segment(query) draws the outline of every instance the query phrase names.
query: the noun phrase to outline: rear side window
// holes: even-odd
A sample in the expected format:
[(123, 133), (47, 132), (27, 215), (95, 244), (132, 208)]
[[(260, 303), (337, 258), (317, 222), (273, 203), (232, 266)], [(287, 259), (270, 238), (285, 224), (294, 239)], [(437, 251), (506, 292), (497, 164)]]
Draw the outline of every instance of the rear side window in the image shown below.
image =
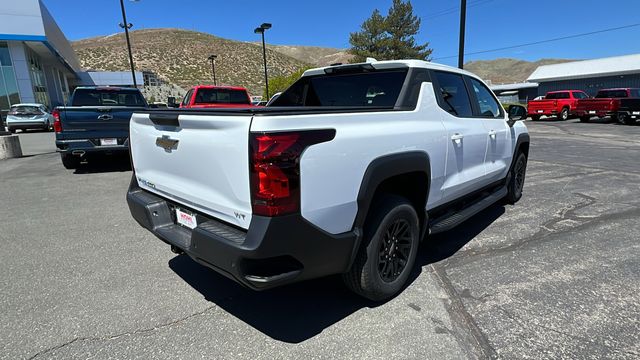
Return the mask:
[(573, 95), (575, 99), (587, 99), (588, 97), (588, 95), (582, 92), (573, 92)]
[(468, 93), (462, 76), (458, 74), (437, 71), (435, 74), (439, 89), (438, 93), (440, 106), (445, 110), (453, 115), (460, 117), (472, 117), (472, 108)]
[(569, 93), (567, 92), (558, 92), (554, 93), (550, 93), (545, 96), (545, 99), (569, 99), (570, 97)]
[(631, 89), (631, 96), (636, 98), (640, 98), (640, 89)]
[(492, 118), (497, 118), (502, 116), (501, 106), (487, 87), (479, 81), (473, 78), (469, 78), (474, 91), (478, 107), (478, 116)]
[(73, 96), (72, 106), (129, 106), (144, 107), (146, 104), (141, 94), (137, 91), (128, 91), (92, 89), (76, 89)]
[(407, 69), (397, 70), (324, 75), (303, 77), (285, 91), (275, 100), (271, 106), (314, 106), (329, 107), (333, 106), (374, 107), (394, 107), (397, 101), (404, 83), (407, 73)]
[(243, 104), (250, 105), (250, 100), (246, 91), (230, 89), (217, 89), (201, 88), (196, 91), (194, 104)]
[(624, 98), (628, 97), (627, 92), (626, 90), (602, 90), (597, 93), (596, 98)]

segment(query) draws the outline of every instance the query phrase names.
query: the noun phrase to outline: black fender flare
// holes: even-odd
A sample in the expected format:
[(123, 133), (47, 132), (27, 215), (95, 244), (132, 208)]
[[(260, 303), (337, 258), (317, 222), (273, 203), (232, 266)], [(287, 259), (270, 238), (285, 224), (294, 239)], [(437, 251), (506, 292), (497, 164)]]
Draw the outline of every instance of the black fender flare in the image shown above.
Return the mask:
[[(357, 197), (357, 211), (352, 230), (357, 236), (354, 246), (349, 264), (349, 268), (354, 260), (361, 243), (362, 237), (362, 231), (374, 197), (379, 186), (386, 180), (395, 176), (411, 173), (421, 172), (425, 174), (427, 179), (426, 190), (426, 197), (424, 200), (425, 206), (427, 201), (431, 183), (431, 172), (430, 159), (427, 153), (423, 151), (409, 151), (411, 152), (395, 153), (379, 157), (373, 160), (368, 166), (364, 174)], [(426, 209), (420, 209), (419, 215), (422, 221), (421, 228), (421, 239), (424, 234), (428, 220)]]
[[(509, 173), (508, 173), (507, 177), (509, 177), (514, 166), (517, 158), (518, 153), (521, 152), (522, 146), (525, 144), (529, 145), (530, 143), (530, 135), (527, 133), (523, 133), (519, 134), (515, 144), (514, 149), (513, 155), (509, 169)], [(528, 158), (528, 153), (527, 156)]]

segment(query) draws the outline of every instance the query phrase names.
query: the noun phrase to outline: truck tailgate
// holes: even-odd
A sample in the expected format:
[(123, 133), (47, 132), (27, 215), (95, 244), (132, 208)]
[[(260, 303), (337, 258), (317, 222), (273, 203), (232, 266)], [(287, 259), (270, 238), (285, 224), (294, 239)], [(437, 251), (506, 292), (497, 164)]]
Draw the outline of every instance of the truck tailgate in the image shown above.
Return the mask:
[(604, 98), (606, 99), (582, 99), (578, 101), (577, 105), (577, 109), (581, 111), (611, 111), (614, 109), (616, 100), (610, 99)]
[(252, 214), (251, 210), (249, 162), (249, 131), (252, 119), (251, 114), (215, 115), (184, 114), (179, 116), (177, 124), (163, 125), (155, 124), (148, 113), (134, 113), (130, 125), (130, 148), (136, 178), (140, 187), (164, 197), (174, 202), (245, 229), (248, 229)]
[(539, 110), (554, 110), (556, 107), (556, 100), (536, 100), (534, 101), (530, 101), (528, 104), (528, 110), (530, 113)]
[(134, 107), (65, 107), (61, 109), (62, 114), (61, 119), (63, 128), (65, 132), (71, 132), (75, 131), (84, 132), (97, 130), (102, 131), (107, 130), (128, 131), (131, 114), (135, 111), (140, 111), (145, 109), (142, 107), (138, 108)]

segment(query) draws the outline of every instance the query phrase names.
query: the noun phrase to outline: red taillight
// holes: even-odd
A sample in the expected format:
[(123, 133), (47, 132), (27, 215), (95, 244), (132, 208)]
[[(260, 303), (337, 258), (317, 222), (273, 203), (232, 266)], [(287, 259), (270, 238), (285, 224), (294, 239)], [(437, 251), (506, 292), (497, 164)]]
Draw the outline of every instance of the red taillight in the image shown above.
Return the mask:
[(54, 117), (54, 122), (53, 127), (55, 132), (58, 133), (62, 132), (62, 125), (60, 119), (60, 114), (58, 109), (54, 109), (52, 112), (52, 116)]
[(250, 141), (252, 207), (254, 215), (271, 216), (286, 215), (300, 210), (300, 173), (299, 160), (304, 150), (311, 145), (333, 140), (335, 133), (334, 129), (278, 133), (252, 133)]

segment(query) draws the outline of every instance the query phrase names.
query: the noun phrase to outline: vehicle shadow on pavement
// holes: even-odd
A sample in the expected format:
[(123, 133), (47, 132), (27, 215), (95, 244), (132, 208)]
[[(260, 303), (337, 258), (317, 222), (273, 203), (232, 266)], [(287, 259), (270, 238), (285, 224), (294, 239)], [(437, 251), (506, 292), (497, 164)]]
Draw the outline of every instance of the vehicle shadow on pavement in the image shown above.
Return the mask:
[(186, 255), (179, 255), (170, 260), (169, 265), (172, 270), (208, 300), (271, 338), (288, 343), (300, 343), (320, 333), (326, 328), (364, 307), (375, 307), (381, 304), (368, 301), (352, 293), (345, 287), (337, 276), (308, 281), (259, 292), (247, 289), (210, 269), (198, 264)]
[(126, 172), (132, 170), (129, 157), (121, 156), (106, 156), (93, 159), (89, 159), (87, 163), (81, 164), (74, 170), (74, 174), (92, 174), (112, 172)]
[[(247, 289), (210, 269), (197, 263), (186, 255), (173, 257), (169, 262), (169, 267), (180, 277), (208, 300), (271, 338), (288, 343), (298, 343), (309, 339), (363, 307), (373, 308), (384, 304), (366, 300), (350, 292), (343, 284), (338, 275), (299, 283), (260, 292)], [(501, 206), (492, 206), (451, 231), (432, 237), (421, 244), (414, 269), (407, 283), (409, 287), (422, 272), (422, 267), (450, 257), (503, 214), (506, 210)]]
[(416, 264), (424, 266), (444, 260), (452, 256), (505, 213), (505, 207), (501, 205), (496, 204), (482, 211), (452, 230), (429, 237), (422, 243), (416, 259)]

